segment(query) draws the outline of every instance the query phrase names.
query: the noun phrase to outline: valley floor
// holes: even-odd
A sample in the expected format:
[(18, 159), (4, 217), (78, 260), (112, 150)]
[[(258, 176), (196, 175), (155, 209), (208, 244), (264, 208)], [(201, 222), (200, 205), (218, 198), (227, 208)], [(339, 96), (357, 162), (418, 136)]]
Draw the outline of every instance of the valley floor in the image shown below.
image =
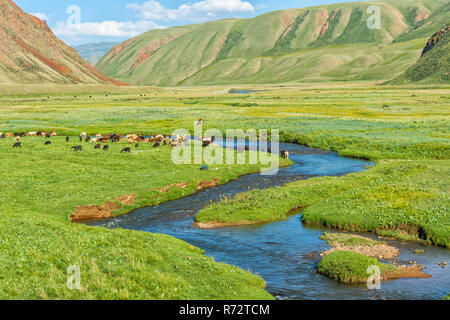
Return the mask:
[[(374, 86), (368, 83), (350, 84), (334, 84), (238, 87), (173, 88), (132, 88), (86, 87), (81, 90), (74, 87), (0, 86), (1, 132), (55, 131), (62, 135), (76, 136), (84, 131), (90, 133), (115, 133), (170, 134), (179, 127), (191, 130), (198, 119), (204, 119), (204, 128), (280, 129), (283, 140), (336, 151), (342, 155), (374, 160), (378, 164), (368, 171), (339, 178), (323, 178), (297, 182), (275, 189), (246, 193), (204, 209), (197, 217), (198, 222), (239, 222), (255, 210), (265, 221), (283, 218), (292, 208), (307, 206), (303, 218), (305, 222), (354, 231), (368, 231), (450, 247), (449, 172), (450, 145), (449, 141), (450, 87), (408, 87)], [(136, 203), (122, 210), (129, 211), (140, 206), (159, 203), (195, 192), (199, 182), (216, 179), (223, 183), (240, 175), (258, 170), (258, 166), (219, 167), (217, 171), (200, 172), (198, 166), (172, 167), (169, 149), (135, 151), (130, 155), (120, 156), (115, 148), (109, 155), (88, 150), (79, 155), (71, 152), (60, 137), (44, 151), (43, 138), (24, 138), (22, 150), (13, 150), (10, 139), (0, 139), (1, 168), (0, 239), (2, 249), (0, 253), (1, 298), (149, 299), (270, 299), (262, 279), (237, 268), (217, 263), (186, 243), (164, 235), (87, 227), (69, 222), (69, 216), (78, 205), (101, 204), (123, 195), (137, 194)], [(66, 289), (67, 269), (71, 265), (80, 265), (82, 272), (82, 291)], [(188, 188), (174, 188), (165, 193), (160, 190), (168, 185), (188, 182)], [(243, 94), (230, 93), (230, 89), (243, 89)]]

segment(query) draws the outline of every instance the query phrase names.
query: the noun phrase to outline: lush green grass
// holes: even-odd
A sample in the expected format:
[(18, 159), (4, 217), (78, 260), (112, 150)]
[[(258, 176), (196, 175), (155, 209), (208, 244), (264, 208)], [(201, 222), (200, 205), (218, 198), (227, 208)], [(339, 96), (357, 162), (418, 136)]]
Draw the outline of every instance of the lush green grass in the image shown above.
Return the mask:
[(265, 221), (278, 220), (288, 215), (292, 209), (306, 207), (302, 214), (304, 223), (319, 225), (351, 231), (368, 231), (385, 235), (387, 230), (391, 236), (400, 236), (404, 233), (411, 239), (421, 240), (450, 248), (450, 219), (448, 189), (449, 161), (444, 161), (405, 161), (381, 162), (374, 168), (362, 173), (352, 174), (339, 178), (318, 178), (291, 183), (284, 186), (265, 190), (255, 190), (237, 195), (234, 199), (228, 199), (211, 205), (199, 212), (196, 219), (200, 222), (212, 221), (234, 223), (247, 220), (256, 221)]
[(382, 272), (386, 270), (395, 268), (395, 267), (380, 263), (375, 258), (371, 258), (361, 254), (347, 251), (337, 251), (339, 252), (334, 252), (324, 257), (318, 264), (318, 272), (334, 280), (347, 284), (352, 283), (365, 283), (370, 275), (367, 272), (368, 268), (372, 266), (378, 266)]
[[(237, 268), (217, 263), (203, 255), (200, 250), (172, 237), (138, 232), (89, 227), (69, 223), (69, 216), (79, 205), (100, 204), (110, 201), (121, 195), (132, 194), (137, 196), (136, 206), (123, 206), (123, 212), (147, 205), (154, 205), (196, 192), (198, 183), (202, 181), (216, 179), (223, 183), (240, 175), (258, 170), (258, 165), (225, 165), (211, 166), (211, 170), (199, 171), (200, 165), (174, 166), (170, 160), (171, 148), (153, 149), (151, 144), (143, 144), (129, 155), (119, 153), (126, 143), (112, 144), (109, 152), (95, 151), (92, 144), (83, 143), (85, 150), (81, 152), (73, 152), (68, 146), (80, 144), (75, 141), (67, 145), (63, 137), (52, 138), (52, 145), (44, 148), (44, 138), (22, 138), (23, 149), (12, 149), (12, 139), (0, 139), (0, 152), (2, 159), (0, 187), (2, 194), (0, 205), (0, 242), (2, 249), (0, 255), (1, 298), (52, 299), (66, 298), (87, 299), (262, 299), (272, 298), (264, 290), (264, 281), (259, 278)], [(66, 288), (67, 268), (75, 264), (79, 265), (82, 273), (82, 291), (71, 291)], [(174, 187), (165, 193), (160, 191), (163, 187), (178, 182), (188, 182), (186, 189)]]
[(450, 294), (448, 295), (443, 299), (449, 301), (450, 301)]
[[(449, 242), (448, 180), (449, 156), (449, 87), (378, 87), (367, 84), (346, 84), (269, 87), (259, 86), (241, 87), (178, 88), (174, 89), (89, 87), (0, 86), (2, 116), (0, 120), (0, 132), (55, 130), (61, 134), (78, 135), (82, 132), (168, 134), (179, 128), (191, 129), (199, 118), (205, 119), (204, 128), (255, 128), (282, 129), (284, 139), (337, 151), (341, 154), (378, 160), (376, 167), (366, 172), (339, 178), (321, 178), (298, 182), (283, 187), (260, 192), (256, 190), (218, 204), (200, 213), (198, 220), (216, 220), (283, 219), (292, 208), (307, 206), (304, 216), (306, 222), (353, 230), (364, 230), (407, 237), (395, 227), (406, 223), (425, 232), (427, 241), (446, 246)], [(1, 175), (0, 223), (1, 227), (0, 277), (5, 285), (0, 292), (3, 298), (225, 298), (271, 298), (263, 290), (263, 280), (234, 268), (219, 264), (189, 249), (189, 245), (169, 237), (129, 231), (100, 229), (70, 224), (68, 217), (76, 206), (102, 203), (130, 193), (137, 194), (137, 205), (122, 208), (126, 212), (138, 206), (156, 204), (194, 192), (199, 181), (217, 179), (223, 182), (258, 168), (218, 166), (218, 171), (199, 172), (199, 166), (174, 167), (168, 163), (170, 149), (153, 150), (148, 146), (129, 155), (119, 155), (120, 145), (113, 146), (109, 154), (94, 151), (92, 144), (82, 153), (71, 152), (60, 137), (45, 151), (42, 138), (26, 139), (22, 150), (12, 150), (12, 140), (0, 139)], [(81, 265), (84, 276), (82, 293), (66, 290), (66, 267), (77, 262)], [(165, 186), (188, 181), (187, 189), (173, 188), (166, 194), (158, 191)], [(264, 91), (245, 95), (224, 93), (232, 88)]]

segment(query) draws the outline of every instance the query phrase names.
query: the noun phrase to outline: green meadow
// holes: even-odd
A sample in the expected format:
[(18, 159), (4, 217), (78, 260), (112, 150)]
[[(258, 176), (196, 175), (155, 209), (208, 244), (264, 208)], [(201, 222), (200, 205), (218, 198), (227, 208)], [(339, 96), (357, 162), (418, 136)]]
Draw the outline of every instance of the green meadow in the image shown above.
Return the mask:
[[(114, 133), (171, 134), (175, 129), (184, 128), (192, 132), (196, 121), (204, 118), (204, 128), (280, 129), (282, 140), (336, 151), (342, 155), (374, 160), (378, 164), (367, 171), (342, 177), (311, 179), (264, 191), (255, 190), (207, 207), (196, 216), (199, 222), (273, 221), (283, 219), (295, 208), (304, 208), (303, 222), (352, 231), (368, 231), (450, 248), (449, 176), (450, 146), (449, 140), (450, 86), (375, 86), (370, 83), (330, 83), (315, 85), (167, 88), (140, 87), (120, 88), (87, 86), (83, 87), (0, 86), (0, 132), (56, 131), (61, 135), (77, 136), (81, 133)], [(201, 250), (168, 236), (139, 232), (88, 227), (70, 222), (69, 217), (77, 206), (105, 203), (123, 195), (133, 194), (137, 196), (135, 205), (125, 206), (116, 214), (128, 212), (141, 206), (157, 204), (196, 192), (199, 182), (217, 179), (221, 184), (259, 169), (259, 165), (233, 166), (220, 165), (203, 172), (198, 165), (175, 166), (170, 161), (170, 147), (155, 149), (143, 144), (129, 154), (119, 154), (125, 143), (113, 145), (109, 152), (95, 151), (92, 145), (84, 143), (85, 151), (78, 153), (72, 152), (63, 137), (56, 137), (50, 146), (44, 147), (45, 138), (23, 138), (23, 149), (12, 149), (12, 138), (0, 139), (1, 168), (0, 235), (1, 298), (90, 299), (271, 299), (261, 278), (234, 267), (218, 263), (203, 255)], [(80, 264), (82, 275), (82, 291), (67, 290), (67, 266)], [(175, 187), (166, 192), (160, 192), (167, 185), (187, 183), (185, 188)], [(259, 91), (245, 94), (230, 93), (232, 89)], [(70, 146), (80, 144), (71, 140)]]

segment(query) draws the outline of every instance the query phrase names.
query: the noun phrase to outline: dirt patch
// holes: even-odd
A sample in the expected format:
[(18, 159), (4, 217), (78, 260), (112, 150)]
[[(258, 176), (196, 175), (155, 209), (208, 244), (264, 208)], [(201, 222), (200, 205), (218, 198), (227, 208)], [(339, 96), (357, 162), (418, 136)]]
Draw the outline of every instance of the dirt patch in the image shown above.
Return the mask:
[(214, 179), (210, 181), (204, 181), (200, 182), (197, 188), (198, 191), (201, 191), (205, 189), (213, 187), (218, 185), (219, 181), (218, 179)]
[(382, 277), (383, 280), (393, 280), (411, 278), (432, 278), (432, 276), (423, 272), (422, 267), (418, 266), (399, 266), (397, 270), (391, 270), (383, 272)]
[(378, 244), (371, 246), (347, 246), (338, 244), (331, 249), (324, 252), (324, 255), (327, 255), (333, 252), (340, 251), (349, 251), (362, 254), (371, 257), (376, 258), (382, 260), (392, 259), (396, 258), (399, 254), (399, 250), (393, 247), (386, 245), (382, 244)]
[(172, 188), (178, 188), (185, 189), (188, 185), (187, 181), (182, 183), (175, 183), (167, 186), (160, 190), (160, 192), (165, 193), (166, 193)]
[(327, 255), (333, 252), (340, 251), (349, 251), (361, 254), (381, 260), (385, 260), (392, 259), (396, 258), (400, 252), (397, 248), (390, 246), (383, 242), (378, 242), (368, 238), (357, 235), (350, 234), (330, 233), (325, 233), (321, 240), (327, 240), (327, 243), (333, 248), (323, 252), (323, 255)]
[(132, 194), (128, 195), (121, 196), (115, 199), (118, 201), (122, 204), (125, 205), (135, 205), (136, 203), (136, 196)]
[(71, 221), (74, 222), (85, 221), (90, 220), (101, 219), (105, 219), (113, 217), (113, 212), (117, 210), (121, 209), (121, 207), (118, 203), (114, 202), (106, 202), (103, 207), (97, 206), (99, 205), (81, 206), (76, 208), (74, 213), (70, 217)]

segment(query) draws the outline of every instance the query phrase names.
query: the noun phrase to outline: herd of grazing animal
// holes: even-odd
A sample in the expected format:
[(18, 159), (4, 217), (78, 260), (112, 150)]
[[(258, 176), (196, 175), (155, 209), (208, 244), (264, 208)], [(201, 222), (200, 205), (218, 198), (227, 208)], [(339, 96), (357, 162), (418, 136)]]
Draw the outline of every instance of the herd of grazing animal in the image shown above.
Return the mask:
[[(158, 135), (147, 138), (144, 135), (130, 134), (123, 137), (117, 134), (107, 134), (103, 135), (99, 134), (95, 134), (91, 137), (85, 131), (79, 135), (79, 142), (95, 143), (94, 149), (97, 150), (102, 149), (105, 151), (111, 150), (107, 142), (116, 143), (124, 139), (128, 140), (128, 143), (134, 144), (136, 149), (139, 148), (139, 143), (151, 143), (153, 148), (158, 148), (162, 145), (169, 145), (173, 147), (181, 146), (187, 138), (178, 136), (174, 138), (167, 137), (163, 135)], [(15, 137), (13, 148), (22, 148), (21, 137), (44, 137), (48, 139), (57, 135), (57, 132), (49, 133), (41, 131), (29, 132), (27, 135), (25, 132), (15, 133), (4, 133), (0, 132), (0, 139), (11, 137)], [(84, 146), (78, 145), (70, 147), (75, 151), (82, 151)], [(131, 153), (131, 148), (127, 147), (122, 150), (121, 153)], [(53, 143), (49, 140), (44, 143), (44, 146), (48, 146)], [(68, 135), (65, 140), (68, 144), (71, 139)], [(104, 143), (103, 148), (101, 143)]]
[[(122, 140), (127, 140), (129, 144), (134, 144), (135, 148), (138, 149), (141, 143), (148, 143), (152, 144), (152, 148), (158, 148), (163, 145), (167, 145), (173, 147), (177, 147), (182, 146), (185, 142), (187, 137), (183, 136), (169, 137), (162, 135), (147, 137), (143, 135), (129, 134), (124, 137), (115, 133), (102, 135), (100, 134), (95, 134), (91, 137), (85, 131), (79, 135), (79, 142), (84, 142), (92, 144), (95, 143), (94, 148), (96, 150), (102, 149), (105, 151), (111, 150), (107, 143), (116, 143)], [(41, 131), (31, 132), (25, 135), (25, 132), (11, 133), (6, 133), (0, 132), (0, 139), (12, 137), (14, 138), (14, 143), (13, 148), (22, 148), (21, 137), (44, 137), (48, 139), (57, 135), (57, 132), (49, 133)], [(203, 147), (207, 147), (215, 143), (215, 137), (201, 139)], [(281, 151), (279, 155), (283, 158), (288, 159), (290, 155), (288, 151)], [(70, 147), (75, 151), (83, 151), (83, 146), (81, 145)], [(122, 149), (121, 153), (131, 153), (131, 147), (127, 147)], [(44, 146), (48, 146), (53, 143), (49, 140), (44, 143)], [(67, 135), (65, 139), (68, 144), (70, 141), (70, 137)], [(271, 149), (269, 146), (268, 153), (271, 153)], [(247, 146), (244, 150), (248, 150)]]

